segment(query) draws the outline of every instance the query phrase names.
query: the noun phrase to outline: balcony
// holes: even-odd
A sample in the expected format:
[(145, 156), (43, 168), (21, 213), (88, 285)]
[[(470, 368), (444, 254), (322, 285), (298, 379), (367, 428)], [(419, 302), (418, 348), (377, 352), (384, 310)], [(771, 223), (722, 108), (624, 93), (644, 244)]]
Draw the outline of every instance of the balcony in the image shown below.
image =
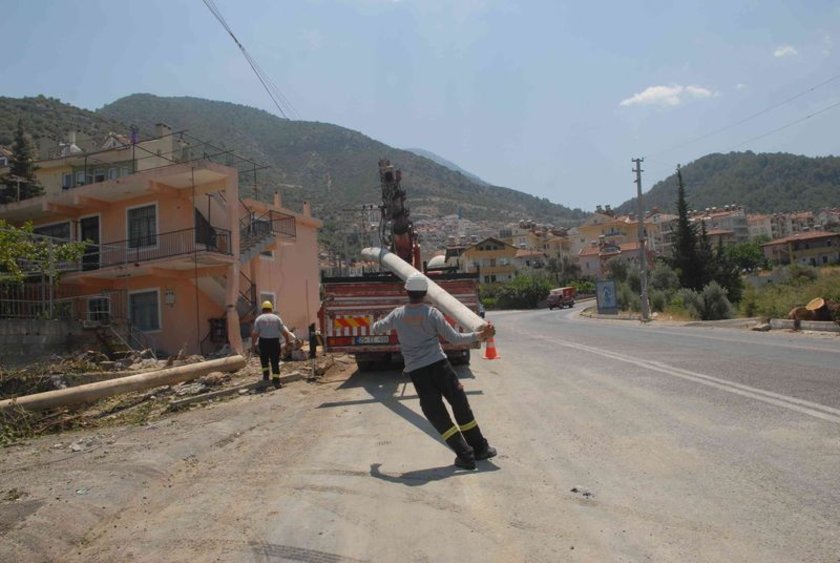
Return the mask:
[(82, 259), (81, 269), (86, 272), (129, 266), (135, 267), (155, 261), (167, 260), (175, 269), (182, 269), (198, 262), (204, 265), (211, 264), (219, 264), (227, 262), (224, 257), (232, 257), (231, 234), (229, 230), (214, 228), (188, 229), (138, 236), (131, 239), (89, 246)]

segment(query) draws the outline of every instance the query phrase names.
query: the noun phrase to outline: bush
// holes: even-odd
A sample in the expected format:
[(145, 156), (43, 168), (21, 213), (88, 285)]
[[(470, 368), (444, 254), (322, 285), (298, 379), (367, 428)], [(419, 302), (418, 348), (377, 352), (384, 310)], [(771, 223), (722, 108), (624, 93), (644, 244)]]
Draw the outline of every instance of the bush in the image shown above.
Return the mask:
[(520, 275), (510, 282), (499, 287), (495, 296), (498, 307), (504, 309), (521, 309), (536, 308), (539, 302), (545, 299), (552, 287), (551, 282), (542, 276), (528, 275)]
[(819, 272), (817, 268), (812, 266), (806, 265), (792, 264), (786, 268), (783, 279), (786, 284), (796, 285), (816, 281), (819, 276)]
[(700, 313), (702, 320), (712, 320), (727, 319), (732, 317), (733, 309), (732, 305), (728, 299), (726, 290), (716, 282), (713, 281), (704, 287), (700, 295), (701, 307)]
[(650, 306), (652, 311), (663, 312), (668, 305), (668, 295), (663, 291), (658, 289), (654, 289), (649, 292), (649, 300)]
[(622, 282), (616, 284), (616, 297), (619, 309), (626, 311), (639, 311), (641, 308), (641, 300), (639, 294), (633, 291), (628, 283)]
[(653, 269), (650, 276), (650, 285), (655, 289), (667, 292), (672, 292), (678, 290), (680, 287), (679, 277), (675, 270), (674, 270), (666, 264), (659, 262)]

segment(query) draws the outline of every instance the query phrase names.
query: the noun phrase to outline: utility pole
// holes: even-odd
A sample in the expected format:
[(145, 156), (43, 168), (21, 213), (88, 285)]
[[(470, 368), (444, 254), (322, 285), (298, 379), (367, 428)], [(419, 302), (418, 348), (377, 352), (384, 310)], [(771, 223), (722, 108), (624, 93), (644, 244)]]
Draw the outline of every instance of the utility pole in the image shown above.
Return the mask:
[(647, 265), (646, 239), (644, 229), (644, 210), (642, 198), (641, 177), (641, 162), (643, 162), (643, 158), (631, 159), (635, 166), (634, 170), (636, 177), (635, 181), (637, 188), (637, 217), (638, 221), (637, 236), (639, 248), (639, 252), (641, 275), (641, 321), (648, 322), (650, 318), (647, 283)]

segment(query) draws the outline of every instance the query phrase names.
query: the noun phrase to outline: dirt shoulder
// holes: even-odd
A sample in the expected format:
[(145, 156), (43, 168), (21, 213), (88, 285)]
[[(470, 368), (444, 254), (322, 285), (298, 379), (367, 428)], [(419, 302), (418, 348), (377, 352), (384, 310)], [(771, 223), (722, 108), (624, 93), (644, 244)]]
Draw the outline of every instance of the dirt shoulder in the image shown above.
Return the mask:
[[(58, 426), (48, 427), (48, 434), (20, 441), (3, 449), (0, 464), (0, 561), (65, 561), (75, 556), (83, 560), (104, 560), (89, 549), (101, 549), (100, 536), (133, 526), (134, 518), (123, 515), (152, 512), (156, 503), (172, 502), (168, 491), (179, 484), (189, 484), (202, 465), (223, 463), (235, 454), (237, 440), (250, 433), (259, 432), (258, 420), (281, 419), (286, 434), (277, 441), (289, 447), (295, 436), (305, 435), (306, 413), (312, 411), (312, 402), (356, 370), (352, 362), (319, 359), (319, 366), (330, 365), (318, 375), (305, 374), (306, 362), (290, 362), (284, 365), (284, 388), (257, 393), (246, 386), (259, 378), (258, 360), (252, 358), (247, 367), (211, 388), (247, 388), (226, 396), (196, 402), (174, 410), (168, 405), (189, 395), (176, 386), (115, 397), (72, 413), (53, 414), (53, 418), (73, 417), (77, 423), (72, 429), (60, 431)], [(81, 427), (82, 420), (88, 421), (88, 427)], [(199, 382), (191, 382), (195, 391)]]

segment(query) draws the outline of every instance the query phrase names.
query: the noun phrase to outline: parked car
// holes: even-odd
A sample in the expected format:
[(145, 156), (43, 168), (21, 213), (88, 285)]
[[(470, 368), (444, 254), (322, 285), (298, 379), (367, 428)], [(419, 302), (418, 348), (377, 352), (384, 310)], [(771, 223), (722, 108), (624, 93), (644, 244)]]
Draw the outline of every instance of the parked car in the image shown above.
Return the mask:
[(548, 307), (551, 311), (556, 307), (557, 308), (573, 307), (575, 302), (576, 290), (574, 287), (564, 287), (560, 288), (551, 289), (547, 299)]

